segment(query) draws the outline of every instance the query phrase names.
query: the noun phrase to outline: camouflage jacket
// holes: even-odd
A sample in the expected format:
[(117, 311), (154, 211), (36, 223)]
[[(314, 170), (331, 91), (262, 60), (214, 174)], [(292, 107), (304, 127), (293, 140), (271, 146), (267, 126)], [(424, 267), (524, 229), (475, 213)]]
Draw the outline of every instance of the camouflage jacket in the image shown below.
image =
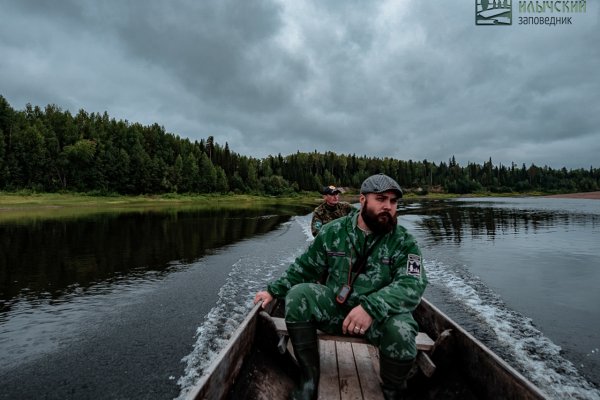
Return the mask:
[(316, 236), (322, 226), (331, 221), (349, 214), (356, 210), (352, 205), (346, 202), (338, 202), (335, 206), (331, 206), (324, 202), (314, 209), (312, 218), (311, 223), (311, 231), (313, 236)]
[(292, 286), (304, 282), (315, 282), (327, 271), (326, 285), (337, 295), (343, 285), (348, 283), (350, 269), (355, 265), (359, 254), (365, 254), (368, 248), (373, 247), (367, 259), (367, 263), (355, 279), (352, 286), (352, 291), (346, 303), (349, 308), (359, 304), (376, 320), (381, 321), (389, 315), (413, 311), (418, 304), (428, 282), (421, 257), (421, 253), (414, 238), (399, 224), (393, 231), (384, 235), (366, 235), (357, 225), (358, 212), (333, 221), (324, 227), (303, 255), (299, 256), (286, 271), (282, 277), (268, 285), (267, 290), (273, 297), (283, 298)]

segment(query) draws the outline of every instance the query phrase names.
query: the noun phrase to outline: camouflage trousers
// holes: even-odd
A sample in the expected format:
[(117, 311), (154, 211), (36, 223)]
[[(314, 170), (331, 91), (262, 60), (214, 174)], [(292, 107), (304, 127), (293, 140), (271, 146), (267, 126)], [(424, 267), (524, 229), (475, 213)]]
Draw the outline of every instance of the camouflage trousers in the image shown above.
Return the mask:
[[(329, 334), (342, 334), (342, 325), (345, 318), (352, 308), (346, 305), (341, 305), (335, 301), (336, 294), (328, 287), (320, 284), (308, 283), (302, 283), (292, 287), (285, 298), (286, 312), (285, 318), (286, 322), (314, 322), (317, 328)], [(380, 353), (390, 358), (401, 361), (414, 359), (417, 354), (416, 343), (415, 339), (418, 332), (418, 325), (410, 313), (393, 314), (382, 321), (374, 321), (364, 335), (365, 339), (379, 349)]]

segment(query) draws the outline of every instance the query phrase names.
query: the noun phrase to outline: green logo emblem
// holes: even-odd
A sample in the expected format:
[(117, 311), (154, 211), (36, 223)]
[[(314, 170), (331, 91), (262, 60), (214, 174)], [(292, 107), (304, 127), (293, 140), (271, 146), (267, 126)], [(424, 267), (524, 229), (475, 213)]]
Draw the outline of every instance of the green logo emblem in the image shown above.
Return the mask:
[(475, 21), (476, 25), (512, 25), (512, 0), (475, 0), (476, 12), (476, 16)]

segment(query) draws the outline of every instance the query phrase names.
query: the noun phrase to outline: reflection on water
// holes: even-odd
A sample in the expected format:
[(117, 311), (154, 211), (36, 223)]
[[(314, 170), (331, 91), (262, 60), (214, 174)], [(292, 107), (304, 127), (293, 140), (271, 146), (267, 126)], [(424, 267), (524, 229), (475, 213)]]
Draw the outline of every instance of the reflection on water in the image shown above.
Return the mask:
[(596, 384), (600, 383), (600, 354), (597, 347), (600, 342), (600, 292), (597, 287), (600, 276), (600, 201), (594, 200), (531, 198), (494, 198), (414, 203), (402, 208), (400, 220), (416, 234), (422, 247), (431, 284), (426, 293), (444, 310), (446, 306), (472, 316), (476, 323), (456, 318), (506, 359), (514, 361), (525, 375), (558, 398), (600, 398), (600, 393), (579, 377), (580, 372)]
[(562, 206), (553, 209), (549, 207), (539, 208), (539, 201), (535, 205), (524, 200), (519, 203), (507, 203), (501, 199), (496, 199), (497, 203), (490, 201), (474, 200), (468, 201), (424, 202), (421, 208), (410, 207), (400, 212), (425, 215), (420, 224), (422, 228), (428, 232), (428, 239), (435, 242), (450, 241), (461, 243), (466, 237), (473, 238), (484, 238), (492, 240), (498, 235), (525, 235), (531, 233), (536, 233), (549, 229), (572, 226), (578, 229), (584, 226), (597, 227), (600, 223), (600, 215), (592, 207), (585, 213), (578, 209), (572, 210), (566, 209)]
[[(227, 259), (229, 249), (240, 245), (253, 248), (252, 241), (260, 241), (289, 224), (291, 216), (309, 211), (304, 207), (256, 206), (243, 210), (194, 210), (133, 212), (72, 218), (35, 219), (0, 223), (0, 398), (30, 398), (67, 399), (90, 398), (174, 398), (178, 392), (176, 380), (183, 368), (182, 359), (190, 350), (198, 324), (213, 306), (220, 288), (240, 256), (234, 252), (232, 260)], [(218, 263), (206, 262), (208, 257), (220, 255)]]
[(39, 296), (55, 298), (96, 283), (153, 271), (165, 271), (173, 261), (191, 262), (212, 249), (258, 234), (268, 232), (281, 223), (287, 221), (295, 210), (271, 209), (189, 211), (164, 213), (156, 212), (145, 212), (121, 214), (105, 214), (73, 219), (45, 220), (26, 223), (0, 223), (0, 311), (9, 307), (12, 299), (20, 295), (31, 299)]

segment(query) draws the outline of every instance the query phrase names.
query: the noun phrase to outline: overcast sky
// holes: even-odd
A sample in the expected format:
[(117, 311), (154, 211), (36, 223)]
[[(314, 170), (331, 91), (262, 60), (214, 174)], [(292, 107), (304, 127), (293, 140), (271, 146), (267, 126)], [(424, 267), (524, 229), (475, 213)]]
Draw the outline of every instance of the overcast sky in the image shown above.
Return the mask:
[[(67, 111), (107, 112), (112, 118), (164, 126), (166, 131), (196, 141), (212, 135), (219, 144), (227, 142), (232, 151), (254, 157), (312, 151), (441, 162), (454, 157), (462, 165), (487, 162), (547, 165), (553, 168), (600, 168), (600, 8), (596, 1), (587, 1), (585, 13), (522, 14), (513, 0), (513, 26), (475, 26), (475, 1), (407, 0), (388, 1), (214, 0), (56, 0), (0, 0), (0, 92), (15, 110), (23, 110), (28, 103), (42, 107), (52, 103)], [(519, 25), (519, 16), (543, 16), (572, 17), (569, 26)]]

